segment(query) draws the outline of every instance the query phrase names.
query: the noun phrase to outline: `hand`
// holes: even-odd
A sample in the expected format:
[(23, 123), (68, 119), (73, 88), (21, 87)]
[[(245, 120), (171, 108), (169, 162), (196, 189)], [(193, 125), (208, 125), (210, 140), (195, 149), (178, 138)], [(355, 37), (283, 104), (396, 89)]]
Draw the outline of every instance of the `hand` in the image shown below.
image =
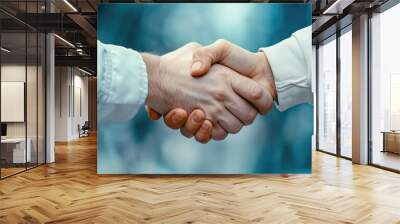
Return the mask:
[[(226, 132), (235, 133), (239, 131), (244, 124), (248, 124), (252, 122), (256, 116), (256, 112), (246, 100), (256, 105), (272, 104), (272, 99), (270, 94), (266, 91), (257, 83), (240, 75), (232, 70), (218, 64), (211, 66), (207, 76), (195, 79), (190, 76), (193, 51), (201, 46), (190, 44), (175, 51), (163, 56), (159, 60), (159, 67), (152, 72), (151, 65), (157, 64), (155, 59), (149, 59), (144, 54), (144, 59), (148, 68), (149, 78), (149, 94), (147, 100), (147, 104), (158, 112), (164, 114), (173, 108), (182, 108), (187, 111), (191, 111), (196, 108), (201, 108), (205, 113), (207, 119), (213, 122), (212, 135), (213, 139), (222, 139), (226, 137)], [(241, 95), (245, 100), (238, 96), (237, 94)]]
[[(274, 100), (276, 100), (276, 90), (275, 83), (270, 65), (265, 54), (262, 52), (253, 53), (246, 50), (225, 40), (221, 39), (208, 46), (199, 48), (194, 52), (193, 56), (192, 75), (198, 77), (206, 74), (207, 72), (214, 63), (218, 63), (226, 66), (245, 76), (246, 76), (256, 81), (265, 87), (271, 94)], [(261, 114), (265, 114), (270, 108), (263, 107), (259, 108)]]
[[(176, 108), (171, 111), (164, 116), (164, 121), (166, 125), (172, 129), (177, 129), (181, 128), (181, 132), (186, 134), (183, 135), (189, 138), (194, 136), (197, 141), (204, 144), (208, 142), (211, 138), (211, 134), (213, 126), (211, 122), (205, 119), (205, 115), (203, 111), (199, 109), (195, 109), (188, 118), (188, 114), (184, 109)], [(157, 120), (161, 118), (161, 115), (157, 113), (157, 112), (150, 108), (146, 107), (150, 120)]]
[[(263, 85), (270, 93), (273, 97), (273, 99), (276, 99), (276, 91), (275, 84), (271, 69), (265, 54), (261, 52), (253, 53), (239, 47), (225, 40), (219, 40), (214, 43), (206, 47), (198, 48), (193, 55), (192, 76), (202, 76), (207, 72), (212, 64), (219, 63), (227, 66), (248, 77), (249, 77)], [(185, 126), (193, 126), (193, 120), (182, 120), (181, 123), (186, 122)], [(266, 113), (265, 108), (259, 108), (260, 113)], [(169, 125), (171, 121), (169, 120), (165, 120), (165, 124)], [(196, 136), (196, 130), (192, 130), (191, 134)], [(179, 108), (169, 112), (172, 114)], [(201, 134), (205, 136), (205, 133)]]

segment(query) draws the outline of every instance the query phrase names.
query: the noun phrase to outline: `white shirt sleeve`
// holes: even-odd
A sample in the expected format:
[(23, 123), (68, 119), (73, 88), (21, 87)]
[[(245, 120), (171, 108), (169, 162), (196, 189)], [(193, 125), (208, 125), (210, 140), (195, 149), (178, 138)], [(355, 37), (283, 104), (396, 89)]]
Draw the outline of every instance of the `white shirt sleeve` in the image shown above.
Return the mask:
[(312, 103), (313, 99), (311, 80), (311, 58), (312, 53), (311, 40), (312, 42), (311, 33), (311, 25), (295, 32), (292, 36), (270, 47), (259, 49), (264, 52), (269, 62), (274, 76), (277, 93), (277, 100), (276, 105), (279, 111), (283, 111), (293, 106), (303, 103)]
[(136, 51), (119, 46), (104, 44), (97, 40), (97, 70), (98, 75), (97, 80), (98, 120), (99, 122), (108, 121), (124, 121), (133, 118), (139, 109), (144, 103), (147, 97), (148, 85), (146, 66), (140, 54)]

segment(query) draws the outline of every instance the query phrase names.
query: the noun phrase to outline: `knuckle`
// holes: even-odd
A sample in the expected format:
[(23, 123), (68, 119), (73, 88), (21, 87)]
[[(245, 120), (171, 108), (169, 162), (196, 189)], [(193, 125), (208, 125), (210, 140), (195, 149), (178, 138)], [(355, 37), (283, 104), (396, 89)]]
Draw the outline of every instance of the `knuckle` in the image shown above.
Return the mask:
[(197, 48), (201, 46), (198, 42), (191, 42), (185, 45), (188, 47), (191, 48)]
[(213, 114), (217, 117), (221, 116), (224, 112), (226, 110), (222, 107), (224, 106), (216, 106), (213, 111)]
[(220, 39), (216, 40), (215, 44), (222, 47), (228, 47), (230, 44), (230, 42), (224, 39)]
[(266, 105), (267, 105), (266, 113), (267, 113), (272, 110), (274, 104), (272, 96), (271, 96), (269, 97), (268, 97)]
[(228, 120), (226, 115), (221, 115), (218, 119), (218, 123), (220, 123), (223, 128), (229, 133), (231, 134), (235, 134), (235, 133), (239, 132), (242, 126), (242, 123), (239, 121), (234, 120), (230, 119), (229, 118)]
[(255, 109), (251, 108), (246, 114), (246, 115), (243, 122), (246, 124), (244, 125), (249, 125), (253, 123), (257, 115), (257, 111)]
[(224, 101), (226, 98), (226, 92), (224, 90), (220, 89), (215, 89), (213, 90), (212, 91), (212, 96), (218, 101)]
[(263, 108), (261, 108), (260, 112), (261, 114), (265, 114), (269, 112), (271, 109), (272, 111), (273, 103), (273, 99), (271, 95), (267, 95), (266, 100), (262, 102), (263, 106)]
[(197, 61), (195, 60), (202, 58), (202, 51), (198, 49), (196, 49), (193, 53), (192, 57), (193, 61)]
[(199, 47), (201, 48), (196, 48), (198, 49), (194, 50), (193, 54), (193, 58), (199, 58), (203, 57), (205, 53), (204, 52), (203, 47), (202, 49), (200, 45)]
[(259, 100), (261, 99), (263, 94), (263, 90), (259, 85), (255, 85), (252, 89), (251, 94), (251, 98), (254, 100)]

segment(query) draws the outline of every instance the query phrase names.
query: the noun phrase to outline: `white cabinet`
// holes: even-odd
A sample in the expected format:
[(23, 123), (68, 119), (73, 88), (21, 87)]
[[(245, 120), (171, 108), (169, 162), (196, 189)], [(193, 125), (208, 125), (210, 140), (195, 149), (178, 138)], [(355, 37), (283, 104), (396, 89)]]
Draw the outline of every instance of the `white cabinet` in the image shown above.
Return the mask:
[[(27, 140), (25, 144), (25, 138), (6, 138), (8, 139), (3, 139), (1, 140), (1, 144), (12, 148), (12, 163), (20, 163), (31, 162), (32, 160), (32, 155), (31, 151), (32, 146), (32, 142), (30, 138), (27, 138)], [(25, 145), (27, 142), (26, 152), (25, 149)]]

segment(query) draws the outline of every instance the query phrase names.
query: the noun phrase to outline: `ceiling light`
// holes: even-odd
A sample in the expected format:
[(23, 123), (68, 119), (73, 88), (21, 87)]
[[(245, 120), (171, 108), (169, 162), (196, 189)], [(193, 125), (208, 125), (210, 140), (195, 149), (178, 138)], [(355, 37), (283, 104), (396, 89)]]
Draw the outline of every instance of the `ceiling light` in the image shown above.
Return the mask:
[(69, 7), (70, 8), (75, 12), (79, 12), (78, 11), (68, 0), (63, 0), (65, 4), (67, 4)]
[(328, 7), (322, 14), (325, 14), (332, 13), (332, 11), (331, 13), (332, 9), (336, 9), (337, 5), (340, 1), (341, 0), (336, 0), (333, 4)]
[(12, 51), (4, 47), (1, 47), (1, 51), (3, 51), (7, 53), (10, 53)]
[(84, 73), (90, 76), (91, 76), (93, 75), (89, 72), (85, 70), (78, 67), (78, 71), (79, 70)]
[(324, 11), (322, 14), (324, 15), (329, 14), (342, 14), (344, 9), (346, 8), (354, 2), (356, 0), (337, 0), (325, 10)]
[(58, 38), (60, 40), (69, 46), (73, 48), (75, 48), (75, 45), (74, 45), (70, 42), (60, 36), (56, 34), (53, 35)]

